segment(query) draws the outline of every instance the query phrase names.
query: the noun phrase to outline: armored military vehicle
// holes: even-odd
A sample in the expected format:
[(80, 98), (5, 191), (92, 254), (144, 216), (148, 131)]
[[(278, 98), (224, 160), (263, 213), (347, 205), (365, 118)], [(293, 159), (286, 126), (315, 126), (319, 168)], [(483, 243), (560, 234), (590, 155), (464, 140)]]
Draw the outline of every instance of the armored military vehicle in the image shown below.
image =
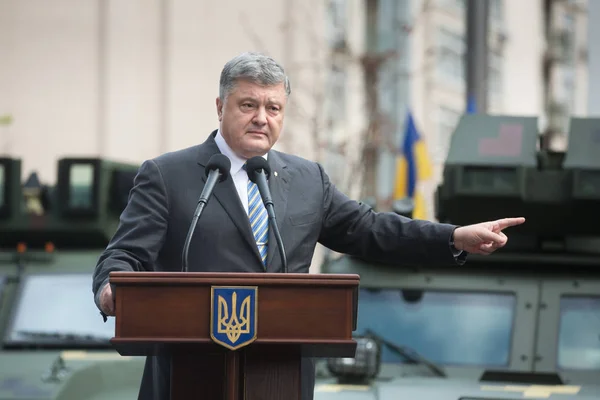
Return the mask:
[(571, 119), (568, 148), (564, 154), (540, 149), (537, 118), (476, 115), (464, 115), (453, 134), (442, 182), (436, 193), (437, 218), (442, 222), (464, 225), (510, 216), (525, 216), (526, 224), (508, 230), (509, 241), (506, 247), (489, 256), (469, 255), (466, 264), (459, 266), (414, 266), (369, 264), (356, 257), (341, 257), (324, 264), (323, 273), (356, 273), (361, 275), (357, 337), (359, 344), (355, 359), (329, 359), (319, 363), (315, 400), (354, 399), (472, 400), (477, 399), (600, 399), (600, 119)]
[(110, 399), (117, 400), (136, 399), (144, 360), (122, 357), (111, 348), (109, 341), (114, 335), (114, 318), (104, 322), (93, 301), (91, 289), (91, 277), (98, 257), (116, 228), (120, 214), (126, 202), (137, 167), (98, 159), (64, 158), (58, 161), (56, 184), (52, 187), (42, 185), (34, 172), (23, 184), (20, 159), (0, 158), (0, 324), (0, 400), (35, 399), (43, 400)]

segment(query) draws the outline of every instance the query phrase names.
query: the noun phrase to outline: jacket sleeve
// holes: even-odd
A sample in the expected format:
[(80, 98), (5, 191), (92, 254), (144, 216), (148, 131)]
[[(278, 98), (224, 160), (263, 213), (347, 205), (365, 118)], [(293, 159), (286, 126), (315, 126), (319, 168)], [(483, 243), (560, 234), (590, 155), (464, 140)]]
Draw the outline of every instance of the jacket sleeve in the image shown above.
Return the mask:
[(133, 187), (129, 195), (128, 203), (121, 215), (119, 226), (104, 252), (100, 256), (94, 271), (92, 287), (96, 306), (100, 308), (99, 297), (103, 287), (109, 282), (109, 274), (113, 271), (148, 271), (153, 270), (158, 254), (161, 249), (165, 239), (168, 225), (169, 206), (166, 186), (159, 169), (154, 161), (148, 160), (143, 163), (134, 179)]
[(452, 251), (451, 244), (452, 235), (457, 226), (421, 220), (415, 220), (390, 212), (375, 212), (369, 206), (350, 199), (336, 188), (330, 181), (327, 175), (319, 164), (322, 178), (324, 215), (319, 242), (334, 251), (359, 257), (367, 261), (388, 264), (417, 266), (422, 265), (463, 264), (467, 253), (457, 254)]

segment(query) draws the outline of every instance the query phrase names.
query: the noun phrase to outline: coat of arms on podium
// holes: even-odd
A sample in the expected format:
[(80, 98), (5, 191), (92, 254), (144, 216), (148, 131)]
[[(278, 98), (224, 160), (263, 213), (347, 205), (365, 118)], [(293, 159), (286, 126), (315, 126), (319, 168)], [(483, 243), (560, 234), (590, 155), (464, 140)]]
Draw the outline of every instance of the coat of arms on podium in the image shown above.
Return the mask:
[(257, 337), (257, 287), (225, 287), (213, 286), (211, 289), (211, 303), (210, 324), (211, 330), (210, 334), (213, 341), (231, 350), (236, 350), (253, 342)]

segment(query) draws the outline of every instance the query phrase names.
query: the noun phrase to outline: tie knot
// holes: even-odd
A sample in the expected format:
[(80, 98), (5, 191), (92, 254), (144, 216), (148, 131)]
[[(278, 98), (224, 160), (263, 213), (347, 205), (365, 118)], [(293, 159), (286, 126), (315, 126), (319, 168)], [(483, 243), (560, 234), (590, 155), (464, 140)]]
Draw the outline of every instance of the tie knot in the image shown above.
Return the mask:
[[(248, 178), (250, 178), (250, 176), (247, 170), (247, 163), (244, 163), (242, 166), (242, 170), (244, 170), (247, 174)], [(249, 185), (254, 183), (250, 180), (248, 182)]]

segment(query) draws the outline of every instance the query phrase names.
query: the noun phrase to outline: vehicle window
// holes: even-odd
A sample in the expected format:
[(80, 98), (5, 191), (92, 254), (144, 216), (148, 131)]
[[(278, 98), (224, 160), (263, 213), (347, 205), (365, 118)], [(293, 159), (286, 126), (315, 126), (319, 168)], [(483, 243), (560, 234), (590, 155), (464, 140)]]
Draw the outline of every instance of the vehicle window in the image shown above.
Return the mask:
[(70, 175), (70, 188), (69, 207), (76, 208), (81, 208), (88, 209), (92, 208), (93, 200), (94, 166), (87, 164), (75, 164), (71, 166)]
[(562, 296), (560, 302), (560, 314), (559, 337), (557, 360), (558, 367), (562, 369), (600, 369), (600, 297)]
[(92, 279), (89, 274), (50, 274), (48, 275), (34, 275), (25, 277), (22, 283), (17, 301), (5, 340), (5, 344), (58, 344), (63, 343), (76, 344), (92, 342), (97, 343), (108, 342), (114, 335), (115, 329), (114, 318), (109, 318), (105, 324), (94, 302), (91, 289)]
[[(357, 334), (364, 334), (366, 329), (370, 329), (389, 341), (411, 348), (431, 361), (447, 365), (471, 365), (506, 366), (509, 362), (516, 298), (514, 294), (434, 291), (414, 291), (361, 289), (359, 297), (359, 308)], [(382, 362), (402, 363), (403, 359), (383, 346)]]

